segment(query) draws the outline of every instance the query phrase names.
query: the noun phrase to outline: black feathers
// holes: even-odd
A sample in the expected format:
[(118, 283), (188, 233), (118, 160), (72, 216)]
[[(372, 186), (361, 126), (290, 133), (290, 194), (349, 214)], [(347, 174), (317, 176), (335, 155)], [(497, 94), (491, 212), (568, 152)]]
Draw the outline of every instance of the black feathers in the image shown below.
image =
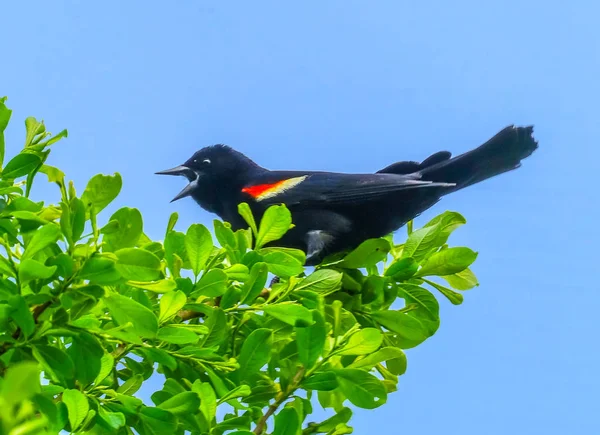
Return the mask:
[(192, 196), (199, 205), (231, 223), (234, 229), (245, 227), (245, 223), (238, 214), (237, 207), (240, 202), (247, 202), (258, 220), (270, 205), (283, 203), (290, 209), (295, 227), (275, 244), (301, 249), (310, 254), (306, 264), (316, 264), (327, 254), (353, 248), (368, 238), (380, 237), (396, 230), (440, 200), (442, 196), (519, 167), (522, 160), (532, 154), (538, 146), (532, 135), (533, 127), (520, 127), (508, 126), (481, 146), (453, 158), (449, 151), (438, 151), (421, 162), (407, 161), (396, 162), (374, 174), (348, 174), (310, 171), (269, 171), (229, 146), (220, 144), (203, 148), (182, 165), (161, 173), (172, 175), (184, 175), (190, 183), (177, 197)]

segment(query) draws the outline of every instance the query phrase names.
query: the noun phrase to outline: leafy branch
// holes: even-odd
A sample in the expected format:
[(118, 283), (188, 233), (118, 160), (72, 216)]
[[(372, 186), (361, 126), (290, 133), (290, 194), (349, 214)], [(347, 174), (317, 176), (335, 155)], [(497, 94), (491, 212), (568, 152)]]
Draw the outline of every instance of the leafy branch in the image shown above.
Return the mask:
[[(292, 224), (292, 216), (285, 206), (270, 207), (262, 216), (253, 216), (247, 204), (240, 204), (239, 211), (249, 228), (234, 232), (229, 224), (216, 220), (212, 231), (196, 223), (184, 232), (177, 229), (177, 213), (170, 216), (163, 242), (153, 240), (144, 230), (143, 216), (136, 208), (122, 207), (108, 217), (103, 210), (117, 198), (123, 184), (120, 174), (92, 176), (80, 195), (62, 171), (47, 164), (52, 147), (67, 136), (66, 129), (52, 136), (42, 122), (30, 117), (25, 121), (25, 146), (5, 164), (4, 132), (12, 115), (2, 98), (0, 108), (0, 275), (0, 433), (29, 434), (85, 433), (130, 434), (184, 433), (219, 435), (232, 430), (234, 435), (265, 434), (272, 418), (275, 434), (349, 434), (352, 412), (345, 404), (369, 410), (383, 405), (408, 367), (405, 352), (433, 336), (439, 327), (439, 295), (456, 306), (463, 302), (463, 291), (479, 285), (470, 267), (478, 255), (468, 248), (448, 246), (449, 235), (466, 221), (457, 212), (445, 212), (418, 229), (409, 223), (407, 239), (398, 245), (391, 236), (366, 241), (352, 251), (329, 258), (309, 272), (304, 251), (265, 246), (282, 238)], [(56, 206), (28, 199), (40, 173), (57, 186), (62, 200)], [(165, 376), (164, 386), (151, 394), (152, 407), (138, 399), (139, 391), (157, 372)], [(307, 423), (314, 404), (303, 396), (314, 397), (332, 416), (319, 423)], [(216, 412), (223, 407), (234, 410), (230, 413)]]

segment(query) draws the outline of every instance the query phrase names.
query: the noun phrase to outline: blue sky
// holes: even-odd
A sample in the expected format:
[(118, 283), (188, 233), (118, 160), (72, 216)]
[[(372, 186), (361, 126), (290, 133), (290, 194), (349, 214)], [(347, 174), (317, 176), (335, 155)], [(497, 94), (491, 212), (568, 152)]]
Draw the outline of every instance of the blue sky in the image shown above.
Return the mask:
[[(467, 293), (462, 307), (442, 305), (442, 327), (434, 337), (409, 353), (409, 370), (386, 405), (373, 411), (359, 410), (354, 419), (355, 433), (482, 434), (535, 434), (600, 433), (597, 393), (600, 387), (597, 315), (600, 295), (596, 276), (599, 204), (597, 187), (600, 83), (600, 32), (597, 27), (598, 5), (591, 1), (404, 2), (390, 1), (221, 2), (209, 1), (147, 2), (11, 2), (3, 6), (0, 91), (14, 111), (8, 138), (9, 153), (16, 153), (24, 138), (23, 118), (30, 115), (43, 118), (51, 131), (69, 128), (70, 138), (56, 146), (49, 162), (62, 168), (81, 191), (93, 174), (120, 172), (124, 178), (123, 192), (112, 210), (125, 205), (139, 208), (145, 216), (145, 232), (161, 239), (170, 212), (179, 211), (181, 229), (194, 222), (209, 224), (213, 218), (189, 200), (168, 204), (183, 185), (183, 180), (154, 176), (155, 171), (180, 164), (200, 147), (224, 141), (271, 169), (312, 169), (351, 172), (374, 171), (396, 160), (421, 159), (443, 148), (458, 154), (480, 144), (508, 124), (533, 124), (541, 148), (518, 170), (449, 196), (418, 220), (417, 225), (448, 208), (463, 213), (469, 222), (450, 241), (481, 252), (474, 267), (482, 286)], [(33, 194), (39, 198), (59, 198), (53, 186), (41, 184)]]

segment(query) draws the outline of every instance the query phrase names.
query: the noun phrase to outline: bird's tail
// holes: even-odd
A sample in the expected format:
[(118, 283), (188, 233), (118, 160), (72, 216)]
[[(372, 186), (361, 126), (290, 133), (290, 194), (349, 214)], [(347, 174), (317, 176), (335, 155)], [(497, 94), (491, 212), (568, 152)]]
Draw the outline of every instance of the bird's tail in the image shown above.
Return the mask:
[(538, 147), (537, 141), (533, 137), (533, 126), (521, 127), (509, 126), (502, 130), (489, 140), (477, 148), (453, 158), (449, 152), (443, 151), (434, 154), (421, 163), (411, 162), (399, 162), (378, 172), (413, 174), (425, 181), (454, 183), (456, 187), (450, 188), (448, 192), (458, 190), (520, 167), (521, 161), (532, 154)]

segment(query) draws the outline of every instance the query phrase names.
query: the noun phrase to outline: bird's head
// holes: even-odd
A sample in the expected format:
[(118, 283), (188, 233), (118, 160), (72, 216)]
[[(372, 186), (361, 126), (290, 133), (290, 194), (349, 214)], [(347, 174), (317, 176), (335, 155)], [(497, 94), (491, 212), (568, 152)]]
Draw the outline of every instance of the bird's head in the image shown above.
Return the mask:
[(220, 190), (245, 184), (248, 176), (254, 171), (262, 169), (248, 157), (226, 145), (219, 144), (205, 147), (199, 150), (182, 165), (155, 173), (162, 175), (172, 175), (183, 176), (187, 178), (188, 184), (171, 202), (191, 195), (197, 200), (201, 200), (203, 196), (212, 195)]

